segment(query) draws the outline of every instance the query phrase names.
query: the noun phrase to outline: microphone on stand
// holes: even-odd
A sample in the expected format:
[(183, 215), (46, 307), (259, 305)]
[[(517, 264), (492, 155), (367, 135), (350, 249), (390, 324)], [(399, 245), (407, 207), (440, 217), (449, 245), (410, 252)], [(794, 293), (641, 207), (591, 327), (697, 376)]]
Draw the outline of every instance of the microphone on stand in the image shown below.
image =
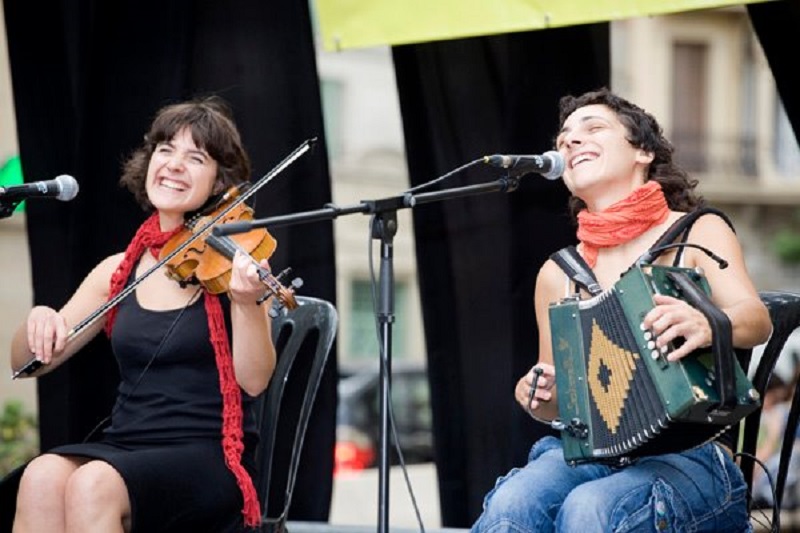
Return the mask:
[(78, 183), (73, 177), (66, 174), (62, 174), (54, 179), (47, 181), (36, 181), (32, 183), (25, 183), (21, 185), (12, 185), (9, 187), (0, 187), (0, 199), (17, 200), (24, 200), (28, 198), (54, 198), (63, 202), (67, 202), (78, 196)]
[(565, 162), (563, 156), (558, 152), (552, 150), (540, 155), (497, 155), (484, 156), (484, 163), (509, 170), (513, 174), (519, 176), (529, 173), (537, 173), (550, 180), (558, 179), (563, 173), (565, 166)]
[(77, 194), (79, 189), (77, 181), (71, 176), (67, 175), (61, 175), (52, 180), (29, 183), (4, 187), (0, 187), (0, 218), (10, 217), (20, 203), (28, 198), (43, 197), (53, 197), (59, 200), (64, 201), (72, 200)]
[(79, 190), (79, 186), (75, 178), (69, 175), (60, 175), (52, 180), (35, 182), (4, 187), (0, 187), (0, 201), (6, 200), (21, 201), (28, 198), (47, 197), (52, 197), (61, 201), (69, 201), (75, 198)]

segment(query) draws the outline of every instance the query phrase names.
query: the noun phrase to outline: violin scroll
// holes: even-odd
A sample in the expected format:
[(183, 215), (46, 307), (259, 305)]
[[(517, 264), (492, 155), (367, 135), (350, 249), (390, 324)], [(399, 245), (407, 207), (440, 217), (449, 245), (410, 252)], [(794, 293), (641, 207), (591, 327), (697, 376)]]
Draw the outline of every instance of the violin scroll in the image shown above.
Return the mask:
[(288, 276), (291, 272), (291, 268), (287, 268), (274, 277), (268, 270), (258, 267), (259, 278), (267, 285), (268, 291), (257, 301), (258, 305), (262, 303), (272, 296), (276, 296), (278, 303), (271, 308), (269, 312), (271, 317), (275, 318), (278, 314), (281, 308), (285, 308), (290, 310), (295, 309), (298, 305), (295, 296), (295, 291), (304, 285), (302, 278), (294, 278), (288, 287), (284, 285), (282, 280)]

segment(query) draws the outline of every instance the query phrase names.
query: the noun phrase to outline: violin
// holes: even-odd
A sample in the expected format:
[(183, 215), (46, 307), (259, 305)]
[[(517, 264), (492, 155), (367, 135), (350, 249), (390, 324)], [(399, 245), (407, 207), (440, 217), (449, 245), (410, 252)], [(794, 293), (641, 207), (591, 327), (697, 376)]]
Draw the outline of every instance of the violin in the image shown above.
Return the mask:
[(163, 262), (169, 277), (184, 286), (197, 281), (213, 294), (227, 292), (230, 280), (233, 256), (238, 249), (250, 257), (256, 267), (259, 278), (269, 291), (258, 302), (262, 302), (272, 295), (276, 296), (280, 303), (279, 307), (296, 308), (295, 289), (302, 285), (302, 280), (294, 279), (290, 288), (285, 287), (280, 280), (289, 270), (275, 276), (267, 269), (260, 266), (260, 260), (271, 257), (278, 243), (266, 229), (260, 228), (232, 236), (216, 236), (211, 233), (211, 219), (218, 223), (253, 220), (253, 209), (242, 202), (234, 203), (241, 195), (242, 188), (234, 186), (207, 208), (192, 216), (184, 223), (184, 227), (165, 244), (160, 253), (159, 262)]
[[(258, 260), (269, 257), (275, 251), (276, 241), (264, 228), (245, 233), (243, 237), (215, 236), (210, 232), (221, 219), (227, 221), (252, 219), (252, 209), (245, 205), (244, 201), (310, 149), (316, 138), (305, 141), (268, 173), (251, 186), (233, 187), (217, 200), (212, 200), (210, 208), (190, 217), (186, 231), (181, 231), (168, 242), (171, 251), (162, 251), (158, 261), (116, 295), (68, 331), (68, 341), (106, 314), (137, 288), (139, 284), (162, 266), (167, 265), (168, 275), (180, 283), (190, 283), (196, 278), (211, 293), (226, 292), (230, 278), (231, 262), (236, 250), (240, 249), (249, 255), (256, 266), (260, 279), (269, 288), (259, 303), (274, 294), (282, 306), (292, 309), (298, 306), (293, 291), (302, 285), (302, 280), (294, 279), (291, 288), (284, 287), (280, 280), (289, 273), (289, 268), (276, 276), (258, 264)], [(12, 379), (32, 374), (44, 364), (37, 359), (33, 358), (12, 374)], [(271, 308), (270, 313), (274, 317), (278, 310)], [(183, 253), (188, 248), (193, 245), (195, 250)], [(250, 253), (255, 253), (259, 259), (254, 258)]]

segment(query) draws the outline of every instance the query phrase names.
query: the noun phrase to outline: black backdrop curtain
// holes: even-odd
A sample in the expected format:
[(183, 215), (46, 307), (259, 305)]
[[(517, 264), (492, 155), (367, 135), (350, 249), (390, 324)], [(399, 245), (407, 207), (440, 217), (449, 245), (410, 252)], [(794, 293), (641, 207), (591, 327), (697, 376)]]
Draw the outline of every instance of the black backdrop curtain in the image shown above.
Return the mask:
[(800, 138), (800, 80), (797, 75), (797, 60), (793, 52), (797, 47), (796, 31), (800, 22), (800, 0), (783, 0), (777, 1), (746, 5), (751, 23), (764, 52), (775, 80), (777, 89), (783, 103), (796, 138)]
[[(230, 102), (253, 162), (254, 179), (260, 178), (307, 138), (320, 138), (316, 151), (306, 154), (257, 193), (256, 216), (263, 217), (321, 208), (331, 197), (310, 18), (307, 2), (205, 1), (196, 0), (120, 2), (65, 0), (46, 2), (4, 2), (21, 161), (26, 181), (45, 180), (64, 173), (75, 175), (82, 190), (73, 202), (28, 201), (27, 218), (35, 303), (60, 308), (89, 271), (103, 257), (123, 250), (145, 217), (128, 192), (117, 186), (121, 161), (140, 141), (156, 110), (164, 104), (199, 95), (219, 94)], [(82, 440), (110, 410), (118, 377), (106, 338), (98, 338), (64, 367), (39, 381), (40, 436), (43, 451), (62, 443)], [(289, 518), (327, 521), (331, 499), (336, 399), (336, 356), (323, 379), (307, 437)], [(278, 271), (288, 266), (306, 282), (301, 292), (335, 302), (335, 277), (332, 227), (329, 221), (272, 230), (279, 244), (270, 262)], [(290, 417), (280, 423), (275, 476), (281, 479), (292, 437)], [(297, 412), (300, 398), (288, 383), (286, 413)], [(273, 510), (282, 502), (284, 490), (275, 486)]]
[[(533, 174), (522, 178), (518, 190), (509, 194), (495, 193), (417, 206), (413, 213), (432, 402), (442, 524), (448, 527), (467, 527), (478, 517), (484, 495), (511, 466), (523, 464), (531, 444), (550, 429), (531, 420), (513, 401), (513, 386), (536, 361), (538, 337), (533, 310), (533, 294), (536, 271), (552, 252), (574, 241), (574, 230), (566, 211), (568, 193), (561, 180), (549, 181)], [(578, 93), (609, 84), (608, 25), (600, 24), (568, 28), (402, 46), (393, 49), (411, 183), (416, 186), (489, 153), (541, 153), (553, 147), (559, 96)], [(443, 188), (496, 180), (502, 173), (484, 166), (471, 168), (438, 185)]]

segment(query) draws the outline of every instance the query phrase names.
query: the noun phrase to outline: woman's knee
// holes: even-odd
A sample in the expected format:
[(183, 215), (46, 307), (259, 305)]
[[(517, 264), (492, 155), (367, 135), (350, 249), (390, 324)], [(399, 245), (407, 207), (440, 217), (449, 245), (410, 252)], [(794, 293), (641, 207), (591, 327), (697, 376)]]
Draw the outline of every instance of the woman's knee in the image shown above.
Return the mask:
[(108, 464), (102, 461), (91, 461), (78, 468), (69, 478), (65, 490), (65, 501), (68, 512), (91, 515), (97, 513), (108, 511), (123, 513), (128, 512), (128, 494), (124, 481), (118, 472)]
[(68, 458), (51, 454), (44, 454), (33, 459), (26, 467), (21, 478), (18, 493), (18, 501), (24, 502), (30, 498), (36, 501), (58, 498), (59, 501), (63, 501), (63, 496), (69, 476), (78, 468), (79, 464)]
[(500, 479), (494, 488), (485, 498), (483, 512), (476, 523), (473, 532), (487, 533), (492, 532), (538, 532), (547, 530), (545, 524), (553, 521), (547, 517), (547, 505), (544, 498), (537, 497), (536, 493), (527, 478), (525, 470), (514, 470), (506, 476)]

